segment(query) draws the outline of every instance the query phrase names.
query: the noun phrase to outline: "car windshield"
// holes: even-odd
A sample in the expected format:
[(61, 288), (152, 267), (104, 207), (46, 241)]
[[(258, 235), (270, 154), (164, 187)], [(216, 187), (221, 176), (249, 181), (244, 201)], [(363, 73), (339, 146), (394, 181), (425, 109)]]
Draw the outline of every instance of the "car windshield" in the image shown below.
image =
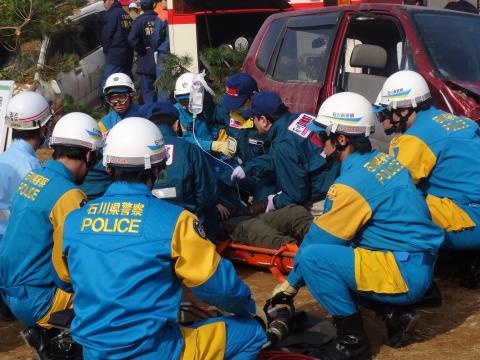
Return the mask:
[(480, 34), (480, 16), (451, 12), (440, 12), (422, 11), (413, 13), (413, 18), (420, 38), (426, 53), (429, 57), (433, 65), (440, 74), (447, 79), (451, 80), (480, 81), (480, 48), (479, 44)]

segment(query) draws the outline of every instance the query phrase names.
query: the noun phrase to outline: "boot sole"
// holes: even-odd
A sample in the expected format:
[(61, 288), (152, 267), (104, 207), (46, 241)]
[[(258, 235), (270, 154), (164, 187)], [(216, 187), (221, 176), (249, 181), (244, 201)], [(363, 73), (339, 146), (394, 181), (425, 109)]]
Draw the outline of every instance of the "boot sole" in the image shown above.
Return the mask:
[(419, 315), (415, 313), (415, 316), (411, 319), (402, 333), (398, 340), (392, 341), (387, 338), (384, 338), (384, 344), (390, 347), (395, 348), (399, 348), (405, 346), (412, 338), (414, 334), (414, 330), (418, 324), (419, 320)]

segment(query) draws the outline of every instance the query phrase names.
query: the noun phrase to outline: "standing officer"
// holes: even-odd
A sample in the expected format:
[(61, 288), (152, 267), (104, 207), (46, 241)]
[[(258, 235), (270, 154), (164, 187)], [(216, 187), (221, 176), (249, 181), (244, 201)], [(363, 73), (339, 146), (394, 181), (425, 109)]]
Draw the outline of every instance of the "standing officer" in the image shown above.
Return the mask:
[(69, 212), (83, 205), (86, 199), (85, 194), (76, 187), (83, 179), (96, 156), (95, 152), (102, 146), (101, 134), (96, 121), (88, 115), (81, 113), (70, 113), (60, 119), (53, 130), (50, 144), (53, 148), (53, 160), (48, 160), (42, 168), (31, 171), (21, 182), (13, 199), (10, 220), (0, 248), (0, 290), (2, 297), (17, 319), (30, 326), (37, 324), (42, 327), (50, 328), (48, 321), (52, 313), (72, 307), (72, 296), (68, 272), (61, 252), (64, 228), (64, 221)]
[(282, 208), (291, 204), (303, 205), (308, 207), (325, 198), (326, 192), (338, 174), (338, 166), (335, 162), (327, 163), (326, 159), (321, 156), (323, 149), (321, 143), (307, 127), (314, 117), (307, 114), (291, 114), (277, 94), (270, 92), (260, 92), (254, 95), (251, 108), (243, 112), (245, 118), (252, 117), (258, 132), (266, 136), (265, 140), (272, 144), (268, 154), (255, 158), (236, 168), (232, 174), (232, 180), (244, 178), (246, 175), (263, 177), (273, 173), (276, 179), (278, 193), (269, 195), (266, 212)]
[[(111, 75), (107, 80), (104, 87), (103, 92), (106, 101), (112, 108), (108, 114), (98, 122), (103, 138), (105, 139), (110, 129), (116, 124), (125, 118), (135, 115), (138, 110), (139, 106), (132, 101), (135, 94), (135, 90), (133, 82), (129, 76), (123, 73), (116, 73)], [(90, 200), (102, 196), (106, 189), (111, 183), (111, 179), (106, 172), (101, 162), (99, 160), (88, 173), (84, 181), (80, 187)]]
[[(83, 346), (85, 359), (192, 359), (196, 358), (254, 360), (266, 340), (265, 334), (257, 321), (251, 318), (255, 305), (248, 287), (237, 276), (231, 263), (216, 252), (215, 247), (207, 238), (196, 216), (186, 210), (153, 197), (150, 190), (165, 164), (166, 157), (163, 137), (156, 125), (144, 118), (128, 118), (116, 125), (107, 136), (104, 152), (104, 162), (114, 181), (103, 197), (72, 213), (65, 222), (63, 253), (67, 260), (75, 294), (74, 305), (76, 314), (71, 327), (73, 338)], [(237, 315), (207, 320), (187, 327), (180, 326), (177, 321), (182, 294), (182, 285), (186, 286), (203, 300)]]
[(10, 208), (13, 196), (21, 181), (30, 171), (41, 167), (41, 164), (35, 152), (45, 141), (48, 135), (48, 127), (47, 125), (52, 117), (52, 113), (47, 101), (39, 94), (35, 92), (24, 91), (14, 96), (8, 103), (7, 108), (6, 125), (12, 129), (13, 144), (0, 156), (0, 242), (5, 232), (8, 222), (10, 212)]
[(157, 14), (153, 11), (154, 1), (152, 0), (141, 0), (141, 7), (143, 12), (133, 23), (132, 28), (128, 36), (128, 41), (130, 45), (137, 53), (137, 71), (140, 81), (140, 87), (142, 91), (143, 103), (150, 103), (156, 101), (156, 95), (153, 84), (156, 77), (156, 71), (154, 55), (155, 49), (152, 44), (152, 38), (155, 26), (155, 22), (158, 18)]
[(477, 273), (480, 266), (480, 257), (470, 250), (480, 251), (480, 186), (479, 180), (480, 176), (480, 133), (478, 125), (471, 120), (442, 111), (433, 106), (428, 85), (421, 75), (415, 72), (406, 70), (397, 72), (389, 77), (382, 88), (379, 110), (382, 114), (382, 122), (387, 132), (400, 134), (391, 141), (390, 154), (396, 157), (399, 162), (409, 170), (414, 181), (425, 195), (433, 221), (445, 231), (445, 247), (454, 250), (469, 250), (471, 261), (462, 260), (462, 285), (473, 288), (480, 286), (480, 277)]
[(378, 303), (375, 308), (383, 313), (387, 324), (387, 344), (395, 347), (402, 346), (412, 334), (418, 318), (414, 311), (404, 307), (417, 301), (428, 289), (432, 280), (434, 263), (443, 237), (441, 230), (430, 220), (429, 212), (424, 200), (412, 182), (407, 169), (393, 157), (372, 149), (368, 137), (374, 130), (374, 114), (368, 101), (358, 94), (345, 92), (333, 95), (322, 104), (317, 117), (308, 127), (314, 131), (318, 131), (325, 142), (325, 154), (341, 162), (341, 173), (329, 190), (323, 215), (314, 220), (295, 258), (294, 268), (287, 281), (277, 286), (272, 295), (273, 304), (293, 297), (301, 286), (306, 285), (317, 301), (332, 315), (337, 328), (337, 336), (317, 356), (322, 359), (371, 359), (371, 351), (357, 304), (371, 301), (393, 305), (382, 310)]
[(104, 6), (106, 11), (104, 15), (104, 21), (102, 31), (101, 42), (103, 50), (106, 56), (106, 62), (100, 88), (103, 89), (107, 79), (111, 74), (118, 73), (123, 73), (131, 75), (131, 71), (133, 59), (133, 51), (128, 43), (128, 36), (131, 28), (132, 20), (128, 12), (128, 7), (126, 12), (117, 0), (104, 0)]

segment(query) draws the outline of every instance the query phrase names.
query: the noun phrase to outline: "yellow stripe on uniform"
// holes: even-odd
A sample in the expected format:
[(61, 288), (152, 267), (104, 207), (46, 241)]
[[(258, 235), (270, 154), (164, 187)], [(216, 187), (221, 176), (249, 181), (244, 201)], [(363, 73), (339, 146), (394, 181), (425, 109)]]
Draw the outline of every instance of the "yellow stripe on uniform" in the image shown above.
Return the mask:
[(430, 211), (433, 221), (445, 231), (462, 231), (476, 226), (475, 222), (470, 217), (467, 212), (466, 212), (451, 200), (447, 198), (440, 198), (429, 194), (426, 198), (426, 201)]
[(182, 280), (187, 287), (195, 287), (200, 285), (207, 281), (215, 272), (220, 261), (221, 257), (216, 251), (215, 246), (209, 240), (202, 238), (196, 229), (198, 221), (197, 217), (188, 211), (183, 211), (180, 215), (177, 221), (172, 238), (171, 249), (172, 247), (172, 257), (175, 261), (175, 272)]
[[(371, 209), (368, 203), (356, 190), (349, 186), (342, 184), (333, 184), (330, 188), (327, 194), (328, 198), (332, 201), (332, 206), (326, 213), (319, 217), (314, 221), (320, 228), (337, 237), (347, 241), (352, 239), (355, 235), (371, 217), (372, 213)], [(337, 219), (347, 219), (347, 221), (340, 221)]]
[(394, 138), (391, 142), (389, 151), (390, 155), (395, 156), (400, 163), (408, 169), (414, 182), (417, 183), (422, 179), (428, 177), (436, 163), (436, 157), (430, 148), (419, 138), (415, 136), (405, 134)]
[(372, 291), (378, 294), (399, 294), (408, 292), (408, 288), (398, 267), (393, 253), (389, 252), (374, 251), (358, 247), (354, 249), (355, 261), (355, 278), (358, 291)]
[(51, 305), (49, 309), (45, 315), (36, 323), (43, 328), (49, 329), (53, 327), (48, 322), (52, 314), (56, 312), (72, 308), (73, 306), (73, 293), (68, 293), (62, 290), (57, 288)]
[(184, 348), (180, 358), (182, 360), (220, 360), (224, 358), (224, 354), (226, 343), (226, 333), (225, 324), (222, 320), (195, 328), (181, 327), (181, 331), (184, 339)]
[(53, 234), (53, 244), (52, 259), (53, 265), (60, 279), (65, 282), (70, 282), (70, 278), (67, 265), (66, 260), (62, 252), (63, 232), (65, 219), (70, 212), (76, 209), (80, 208), (82, 202), (86, 201), (86, 196), (80, 189), (71, 189), (63, 194), (57, 201), (50, 212), (50, 220), (53, 226), (54, 231)]
[(108, 130), (105, 125), (104, 125), (102, 121), (100, 121), (99, 120), (98, 125), (102, 134), (103, 135), (107, 133), (108, 131)]

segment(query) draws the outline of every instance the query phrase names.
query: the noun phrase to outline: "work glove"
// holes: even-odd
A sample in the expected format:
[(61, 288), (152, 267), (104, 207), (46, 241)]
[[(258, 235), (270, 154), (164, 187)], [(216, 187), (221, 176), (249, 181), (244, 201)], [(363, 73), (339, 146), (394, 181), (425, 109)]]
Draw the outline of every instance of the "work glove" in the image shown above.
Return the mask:
[(268, 201), (267, 208), (266, 206), (265, 212), (268, 213), (272, 211), (276, 210), (275, 205), (273, 199), (274, 198), (276, 194), (272, 194), (267, 197)]
[(221, 153), (230, 158), (234, 155), (228, 148), (227, 143), (226, 141), (212, 141), (211, 146), (211, 150), (215, 152)]
[(273, 291), (272, 294), (270, 301), (271, 301), (271, 306), (274, 306), (278, 304), (286, 304), (290, 302), (296, 295), (298, 293), (298, 289), (293, 286), (292, 286), (287, 280), (282, 283), (276, 286)]
[(233, 171), (231, 175), (231, 180), (232, 182), (237, 180), (238, 179), (243, 179), (247, 176), (246, 175), (242, 167), (241, 166), (237, 166)]

